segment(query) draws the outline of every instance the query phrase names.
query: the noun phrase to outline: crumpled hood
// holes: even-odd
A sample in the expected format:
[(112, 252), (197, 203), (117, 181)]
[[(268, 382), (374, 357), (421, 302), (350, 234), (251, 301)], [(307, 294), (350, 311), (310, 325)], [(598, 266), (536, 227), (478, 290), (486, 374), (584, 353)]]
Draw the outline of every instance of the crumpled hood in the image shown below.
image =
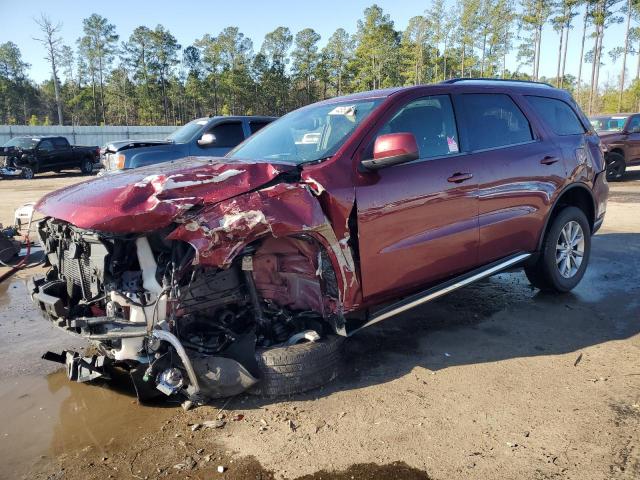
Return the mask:
[(105, 152), (112, 153), (128, 149), (145, 147), (159, 145), (173, 144), (173, 142), (168, 140), (148, 139), (129, 139), (127, 140), (122, 140), (109, 142), (105, 147)]
[(275, 178), (278, 174), (295, 169), (293, 165), (265, 163), (252, 163), (224, 158), (198, 157), (189, 157), (181, 160), (135, 169), (118, 174), (103, 176), (49, 193), (39, 200), (35, 208), (44, 215), (60, 219), (84, 229), (115, 233), (141, 233), (156, 230), (167, 226), (184, 212), (197, 205), (213, 204), (241, 194), (261, 186)]

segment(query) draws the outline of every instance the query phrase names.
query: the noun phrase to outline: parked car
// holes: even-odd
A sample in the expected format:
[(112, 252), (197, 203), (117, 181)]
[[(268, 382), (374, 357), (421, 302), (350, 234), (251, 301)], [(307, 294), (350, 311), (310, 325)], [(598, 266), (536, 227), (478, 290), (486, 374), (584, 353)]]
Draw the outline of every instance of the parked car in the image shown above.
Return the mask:
[(160, 163), (190, 156), (205, 156), (214, 157), (223, 156), (242, 141), (274, 120), (274, 117), (256, 116), (215, 116), (193, 120), (177, 130), (165, 140), (125, 140), (110, 142), (103, 150), (102, 161), (106, 172), (133, 168)]
[(45, 196), (35, 207), (45, 218), (37, 225), (50, 265), (47, 275), (34, 278), (29, 286), (35, 303), (57, 326), (99, 343), (99, 355), (83, 358), (78, 353), (48, 354), (48, 358), (66, 363), (70, 378), (84, 381), (103, 374), (108, 365), (129, 369), (139, 392), (217, 396), (233, 395), (246, 389), (265, 394), (289, 394), (318, 386), (336, 377), (342, 338), (504, 269), (522, 267), (534, 287), (555, 292), (570, 292), (583, 277), (590, 258), (591, 238), (604, 221), (608, 192), (599, 140), (568, 93), (543, 84), (509, 81), (463, 79), (433, 85), (370, 91), (324, 101), (291, 112), (239, 145), (224, 158), (191, 158), (95, 179)]
[(612, 181), (619, 181), (623, 179), (627, 166), (640, 165), (640, 113), (630, 114), (602, 115), (589, 118), (591, 123), (600, 137), (602, 145), (605, 151), (605, 158), (607, 165), (607, 180)]
[(28, 179), (33, 178), (38, 173), (49, 171), (59, 172), (64, 169), (72, 169), (79, 168), (83, 174), (91, 174), (99, 160), (99, 146), (76, 146), (70, 145), (67, 139), (61, 136), (48, 136), (46, 137), (14, 137), (4, 144), (0, 150), (0, 161), (6, 168), (21, 170), (21, 175)]

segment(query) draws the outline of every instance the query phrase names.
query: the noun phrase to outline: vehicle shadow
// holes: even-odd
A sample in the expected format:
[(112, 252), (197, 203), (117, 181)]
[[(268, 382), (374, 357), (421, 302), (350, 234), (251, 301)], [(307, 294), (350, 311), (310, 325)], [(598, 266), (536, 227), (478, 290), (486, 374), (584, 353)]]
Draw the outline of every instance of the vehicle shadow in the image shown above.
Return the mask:
[[(640, 332), (640, 233), (607, 233), (594, 236), (589, 268), (580, 285), (572, 292), (562, 295), (544, 293), (531, 287), (523, 272), (503, 273), (452, 293), (442, 298), (363, 330), (345, 341), (345, 361), (339, 379), (327, 386), (287, 398), (301, 400), (308, 400), (331, 395), (336, 392), (357, 389), (392, 381), (420, 368), (433, 372), (456, 366), (501, 361), (510, 359), (564, 354), (576, 351), (576, 358), (581, 349), (611, 341), (629, 338)], [(241, 395), (244, 409), (276, 403), (283, 399)], [(217, 399), (210, 402), (212, 406), (234, 408), (226, 399)], [(119, 392), (133, 397), (135, 392), (130, 387), (116, 386)], [(177, 406), (172, 401), (164, 406)]]
[[(301, 400), (326, 396), (339, 391), (356, 389), (392, 381), (420, 367), (432, 372), (456, 366), (500, 361), (509, 359), (576, 352), (576, 358), (583, 348), (615, 340), (625, 339), (640, 333), (640, 234), (601, 234), (594, 237), (590, 265), (582, 282), (573, 292), (562, 295), (547, 294), (531, 287), (523, 272), (504, 273), (452, 293), (445, 297), (361, 331), (346, 341), (344, 369), (339, 380), (321, 389), (293, 397)], [(271, 403), (277, 399), (256, 399), (256, 406)]]

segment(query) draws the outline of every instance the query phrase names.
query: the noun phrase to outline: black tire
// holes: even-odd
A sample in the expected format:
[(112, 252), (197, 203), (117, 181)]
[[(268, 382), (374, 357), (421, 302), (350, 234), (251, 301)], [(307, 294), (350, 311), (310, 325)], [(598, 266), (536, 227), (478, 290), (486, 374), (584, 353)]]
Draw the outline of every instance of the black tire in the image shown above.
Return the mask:
[[(541, 251), (536, 263), (525, 267), (525, 274), (533, 286), (545, 291), (564, 293), (570, 291), (580, 282), (587, 268), (590, 255), (591, 243), (591, 230), (586, 216), (583, 211), (576, 207), (565, 207), (555, 217), (548, 228), (544, 238)], [(562, 260), (557, 260), (559, 246), (562, 242), (562, 230), (572, 222), (578, 223), (582, 231), (583, 238), (581, 263), (568, 278), (561, 273)], [(567, 247), (568, 251), (577, 251), (580, 247)], [(570, 270), (572, 268), (569, 261)]]
[(622, 181), (626, 170), (626, 163), (623, 155), (617, 152), (613, 152), (606, 155), (606, 177), (607, 181)]
[(256, 350), (256, 358), (262, 378), (249, 392), (256, 395), (262, 395), (270, 397), (300, 393), (322, 386), (333, 380), (338, 376), (342, 355), (342, 347), (344, 338), (336, 335), (329, 335), (316, 342), (307, 342), (290, 346), (270, 348), (261, 348)]
[(92, 158), (87, 157), (83, 159), (82, 159), (80, 167), (81, 172), (86, 175), (92, 174), (94, 165)]
[(38, 171), (37, 163), (33, 165), (28, 165), (21, 167), (21, 172), (22, 178), (27, 179), (33, 179)]

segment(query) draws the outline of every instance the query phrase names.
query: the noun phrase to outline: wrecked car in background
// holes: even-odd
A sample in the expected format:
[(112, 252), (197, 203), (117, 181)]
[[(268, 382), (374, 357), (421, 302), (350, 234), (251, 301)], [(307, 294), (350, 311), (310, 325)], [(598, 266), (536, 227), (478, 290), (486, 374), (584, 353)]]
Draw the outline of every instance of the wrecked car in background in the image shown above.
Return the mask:
[(247, 390), (272, 395), (298, 392), (321, 385), (337, 375), (342, 337), (505, 269), (522, 265), (534, 286), (558, 292), (570, 291), (581, 279), (588, 263), (591, 236), (603, 222), (608, 189), (597, 136), (589, 131), (587, 120), (566, 92), (534, 83), (460, 80), (435, 85), (367, 92), (321, 102), (292, 112), (261, 130), (223, 158), (191, 158), (95, 179), (46, 195), (35, 207), (44, 216), (37, 228), (51, 268), (46, 275), (33, 278), (30, 289), (35, 304), (58, 326), (95, 342), (99, 353), (87, 358), (74, 352), (48, 353), (46, 357), (66, 364), (70, 379), (82, 381), (108, 374), (109, 368), (127, 369), (141, 398), (160, 391), (168, 395), (184, 393), (191, 398), (225, 396)]

